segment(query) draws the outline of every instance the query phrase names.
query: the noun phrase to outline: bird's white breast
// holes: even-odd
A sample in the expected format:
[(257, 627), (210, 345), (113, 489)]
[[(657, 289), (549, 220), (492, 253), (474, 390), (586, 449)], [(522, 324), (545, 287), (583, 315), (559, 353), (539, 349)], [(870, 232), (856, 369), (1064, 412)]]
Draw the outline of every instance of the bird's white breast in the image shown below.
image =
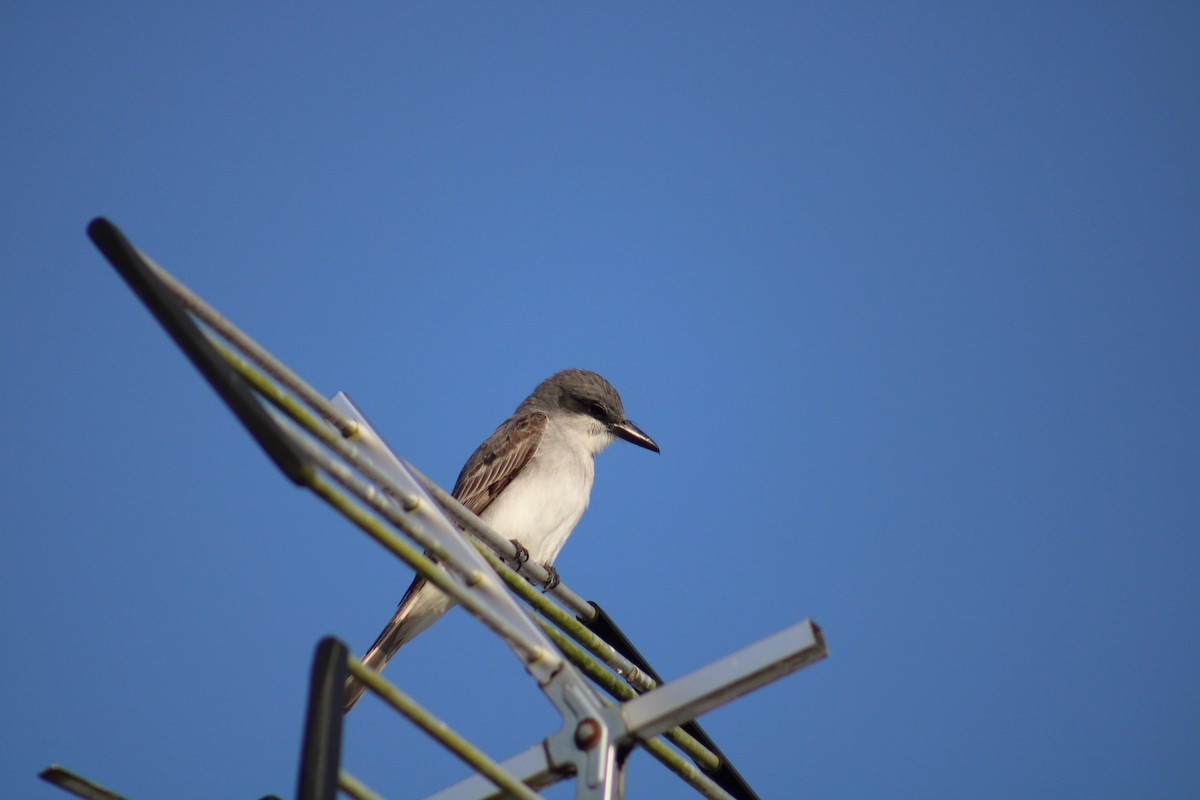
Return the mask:
[(593, 422), (569, 418), (550, 421), (535, 455), (512, 482), (482, 514), (482, 518), (506, 538), (515, 538), (529, 550), (531, 560), (540, 564), (552, 563), (587, 507), (594, 478), (594, 455), (611, 441), (611, 436)]

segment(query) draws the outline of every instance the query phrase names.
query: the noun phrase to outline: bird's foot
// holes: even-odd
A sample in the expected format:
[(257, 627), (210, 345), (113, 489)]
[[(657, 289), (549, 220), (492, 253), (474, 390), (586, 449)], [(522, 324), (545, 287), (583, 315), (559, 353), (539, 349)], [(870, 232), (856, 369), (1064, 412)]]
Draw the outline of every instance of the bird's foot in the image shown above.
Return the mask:
[(516, 551), (514, 559), (516, 564), (515, 569), (519, 573), (523, 565), (529, 560), (530, 556), (528, 549), (521, 544), (517, 539), (509, 539), (514, 546)]
[(561, 583), (557, 569), (549, 564), (546, 564), (542, 566), (546, 571), (548, 575), (547, 579), (543, 586), (543, 592), (551, 591)]

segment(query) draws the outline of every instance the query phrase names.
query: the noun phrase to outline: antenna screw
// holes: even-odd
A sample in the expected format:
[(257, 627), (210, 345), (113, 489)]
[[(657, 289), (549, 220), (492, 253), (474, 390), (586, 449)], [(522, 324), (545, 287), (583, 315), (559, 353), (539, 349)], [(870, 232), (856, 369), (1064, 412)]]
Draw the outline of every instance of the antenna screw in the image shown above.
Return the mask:
[(600, 738), (601, 732), (601, 728), (598, 722), (592, 718), (584, 718), (578, 725), (575, 732), (575, 742), (578, 748), (582, 750), (589, 750), (597, 744)]

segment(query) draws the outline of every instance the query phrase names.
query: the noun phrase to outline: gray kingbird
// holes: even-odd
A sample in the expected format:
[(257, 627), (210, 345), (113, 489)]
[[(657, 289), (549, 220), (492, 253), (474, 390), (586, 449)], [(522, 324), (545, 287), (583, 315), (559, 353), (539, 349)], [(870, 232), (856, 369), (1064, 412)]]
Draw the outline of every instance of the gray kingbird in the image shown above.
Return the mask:
[[(626, 418), (621, 398), (611, 384), (596, 372), (570, 368), (545, 379), (468, 459), (454, 486), (452, 495), (516, 546), (520, 557), (543, 564), (551, 576), (548, 589), (557, 584), (557, 575), (551, 565), (587, 507), (594, 477), (594, 457), (617, 437), (658, 453), (658, 444)], [(394, 616), (361, 660), (378, 672), (399, 649), (450, 609), (454, 601), (418, 575), (405, 593)], [(366, 688), (351, 675), (345, 684), (345, 711), (350, 710)]]

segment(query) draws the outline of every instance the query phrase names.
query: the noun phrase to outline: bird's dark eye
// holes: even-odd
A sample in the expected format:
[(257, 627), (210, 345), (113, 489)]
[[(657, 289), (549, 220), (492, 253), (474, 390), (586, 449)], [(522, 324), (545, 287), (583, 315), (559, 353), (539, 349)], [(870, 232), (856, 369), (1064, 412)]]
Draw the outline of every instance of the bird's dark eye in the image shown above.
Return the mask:
[(607, 413), (601, 404), (590, 400), (585, 406), (588, 413), (590, 415), (597, 419), (602, 420), (607, 417)]

